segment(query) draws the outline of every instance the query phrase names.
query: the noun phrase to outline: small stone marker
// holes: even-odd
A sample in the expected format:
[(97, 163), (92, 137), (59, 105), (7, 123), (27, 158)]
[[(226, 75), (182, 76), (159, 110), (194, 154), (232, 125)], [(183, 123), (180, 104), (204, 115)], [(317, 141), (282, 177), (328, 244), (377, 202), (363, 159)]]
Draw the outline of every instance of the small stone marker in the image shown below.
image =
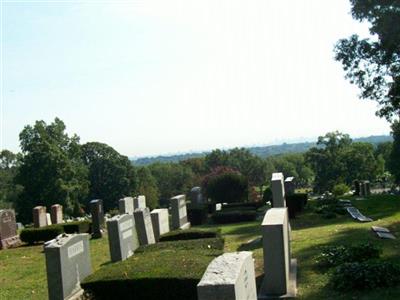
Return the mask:
[(139, 209), (146, 208), (146, 199), (144, 195), (140, 195), (134, 198), (134, 210)]
[(379, 238), (388, 239), (396, 239), (396, 237), (392, 234), (391, 234), (389, 229), (383, 227), (373, 226), (370, 228), (376, 233)]
[(52, 225), (51, 217), (50, 213), (46, 213), (46, 222), (47, 226)]
[(199, 205), (203, 204), (203, 198), (201, 190), (201, 187), (196, 186), (198, 187), (193, 187), (190, 192), (190, 197), (192, 205)]
[(170, 200), (171, 206), (172, 224), (172, 228), (175, 229), (186, 229), (190, 228), (190, 223), (188, 222), (187, 213), (186, 203), (186, 199), (185, 195), (177, 195), (179, 196), (172, 197)]
[(158, 241), (160, 236), (170, 231), (168, 209), (156, 209), (152, 211), (151, 212), (151, 217), (155, 240)]
[(46, 243), (44, 249), (46, 260), (47, 278), (49, 299), (54, 300), (69, 299), (74, 296), (78, 295), (83, 292), (80, 286), (80, 282), (92, 273), (89, 246), (89, 234), (64, 234), (57, 237), (57, 238)]
[(295, 190), (294, 177), (287, 177), (284, 182), (284, 186), (285, 192), (287, 195), (291, 195), (295, 193)]
[(6, 249), (15, 247), (20, 246), (21, 242), (17, 233), (17, 227), (14, 210), (10, 209), (0, 210), (0, 249)]
[(348, 213), (352, 216), (352, 218), (357, 220), (361, 222), (369, 222), (374, 221), (371, 218), (367, 217), (360, 213), (360, 212), (357, 208), (353, 207), (347, 207), (346, 209)]
[(154, 244), (155, 242), (154, 232), (151, 218), (149, 208), (144, 208), (135, 210), (134, 215), (135, 222), (140, 245), (143, 245)]
[(264, 272), (265, 274), (258, 299), (267, 299), (276, 297), (281, 298), (295, 297), (297, 292), (297, 259), (291, 259), (290, 248), (290, 226), (288, 220), (288, 213), (287, 208), (273, 208), (268, 210), (262, 223), (263, 239)]
[(126, 197), (119, 200), (119, 213), (122, 214), (133, 214), (134, 210), (134, 199), (131, 197)]
[(200, 282), (197, 286), (198, 300), (257, 300), (257, 295), (254, 264), (251, 252), (226, 253), (214, 259), (209, 265)]
[(90, 201), (91, 214), (92, 218), (92, 237), (95, 238), (101, 238), (102, 236), (102, 229), (104, 226), (104, 213), (102, 201), (103, 200), (97, 199), (95, 200)]
[(222, 204), (220, 203), (216, 203), (215, 206), (215, 210), (217, 211), (221, 211), (222, 209)]
[(33, 217), (34, 227), (37, 228), (47, 226), (47, 220), (46, 211), (46, 207), (42, 206), (37, 206), (33, 208)]
[(111, 260), (114, 262), (124, 260), (133, 255), (134, 251), (139, 247), (139, 243), (136, 230), (135, 223), (133, 215), (129, 214), (125, 214), (123, 215), (118, 215), (114, 217), (107, 221), (107, 227), (109, 244)]
[(63, 223), (63, 208), (62, 206), (58, 204), (55, 204), (51, 206), (51, 220), (52, 224), (59, 224)]
[(282, 173), (274, 173), (272, 174), (271, 185), (273, 199), (272, 200), (272, 207), (277, 208), (282, 207), (286, 207), (285, 195), (284, 178), (284, 177)]

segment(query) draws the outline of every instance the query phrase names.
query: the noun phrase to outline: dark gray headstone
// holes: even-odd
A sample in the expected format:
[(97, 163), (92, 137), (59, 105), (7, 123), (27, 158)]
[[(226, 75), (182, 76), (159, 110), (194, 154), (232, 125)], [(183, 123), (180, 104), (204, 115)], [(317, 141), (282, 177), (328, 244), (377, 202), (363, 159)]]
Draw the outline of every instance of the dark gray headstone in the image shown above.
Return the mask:
[(291, 195), (295, 193), (295, 186), (294, 177), (287, 177), (284, 182), (285, 193), (288, 195)]
[(6, 249), (19, 246), (21, 243), (17, 233), (17, 227), (14, 210), (10, 209), (6, 209), (4, 210), (0, 210), (0, 249)]
[(172, 197), (170, 200), (171, 205), (172, 225), (172, 229), (186, 229), (190, 228), (190, 224), (188, 221), (186, 203), (186, 199), (185, 195), (177, 195), (179, 196)]
[(355, 192), (354, 193), (355, 196), (360, 196), (360, 182), (357, 180), (355, 180), (354, 183)]
[(140, 244), (141, 245), (155, 244), (155, 239), (154, 234), (151, 217), (150, 213), (149, 208), (145, 207), (147, 208), (139, 209), (135, 210), (134, 215), (137, 232)]
[(95, 238), (101, 238), (102, 236), (102, 228), (104, 228), (104, 212), (102, 200), (98, 199), (90, 201), (91, 214), (92, 218), (92, 237)]
[(286, 207), (285, 195), (284, 178), (283, 173), (273, 173), (272, 176), (271, 180), (272, 198), (272, 207), (277, 208), (282, 207)]
[(46, 211), (46, 207), (42, 206), (37, 206), (33, 208), (33, 217), (34, 227), (37, 228), (43, 227), (47, 226), (47, 220)]
[(190, 192), (190, 198), (192, 205), (199, 205), (203, 204), (203, 199), (202, 192), (200, 187), (193, 187)]
[(89, 243), (89, 234), (73, 234), (69, 235), (65, 234), (57, 237), (57, 238), (46, 243), (44, 249), (46, 260), (47, 277), (49, 300), (60, 300), (67, 299), (81, 292), (80, 282), (92, 273), (91, 265)]
[(107, 221), (107, 227), (109, 244), (111, 259), (114, 262), (124, 260), (133, 255), (135, 250), (139, 247), (139, 243), (138, 239), (135, 225), (134, 216), (130, 214), (126, 214), (122, 215), (118, 215)]

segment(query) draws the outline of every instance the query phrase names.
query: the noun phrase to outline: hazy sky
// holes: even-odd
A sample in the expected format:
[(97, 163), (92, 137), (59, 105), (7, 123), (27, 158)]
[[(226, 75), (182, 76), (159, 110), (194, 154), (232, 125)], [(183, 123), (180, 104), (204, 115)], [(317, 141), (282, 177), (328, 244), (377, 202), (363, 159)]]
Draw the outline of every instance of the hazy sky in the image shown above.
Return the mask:
[(2, 111), (1, 148), (19, 151), (18, 135), (24, 126), (38, 120), (52, 121), (57, 116), (65, 122), (69, 133), (78, 133), (82, 142), (97, 141), (107, 143), (124, 155), (139, 156), (249, 145), (274, 143), (315, 137), (336, 129), (354, 136), (363, 136), (389, 133), (389, 124), (375, 116), (376, 102), (359, 100), (357, 88), (344, 79), (344, 73), (340, 64), (334, 61), (333, 47), (336, 41), (353, 33), (367, 34), (367, 27), (351, 19), (349, 0), (265, 0), (255, 1), (220, 0), (100, 1), (2, 1)]

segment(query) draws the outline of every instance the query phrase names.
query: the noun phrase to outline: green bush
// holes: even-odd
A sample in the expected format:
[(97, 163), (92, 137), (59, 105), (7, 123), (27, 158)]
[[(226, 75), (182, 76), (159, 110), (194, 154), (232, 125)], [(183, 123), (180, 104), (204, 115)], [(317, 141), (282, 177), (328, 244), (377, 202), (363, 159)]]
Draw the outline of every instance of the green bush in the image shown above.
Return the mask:
[(21, 241), (22, 241), (31, 245), (35, 243), (41, 242), (45, 242), (53, 239), (64, 232), (63, 227), (60, 225), (50, 225), (52, 226), (48, 226), (39, 228), (32, 228), (22, 229), (20, 236)]
[(264, 204), (266, 202), (271, 202), (272, 205), (272, 191), (270, 187), (269, 187), (265, 189), (263, 193), (263, 200)]
[(228, 203), (222, 206), (223, 211), (224, 210), (226, 209), (243, 208), (250, 208), (255, 210), (265, 205), (264, 204), (264, 203), (260, 201), (258, 202), (246, 202), (232, 203)]
[(221, 211), (213, 214), (212, 217), (213, 222), (217, 224), (223, 224), (234, 223), (252, 221), (256, 220), (257, 214), (255, 211)]
[(168, 233), (161, 236), (159, 240), (161, 242), (171, 241), (186, 240), (202, 239), (207, 238), (214, 238), (219, 237), (221, 236), (220, 231), (219, 229), (208, 229), (206, 230), (196, 229), (192, 229), (172, 231)]
[(345, 245), (325, 247), (317, 258), (317, 262), (319, 266), (324, 267), (330, 267), (337, 266), (344, 263), (355, 262), (362, 262), (371, 259), (379, 258), (381, 253), (381, 249), (377, 246), (369, 242), (351, 246), (343, 246)]
[(74, 233), (90, 233), (91, 223), (91, 222), (87, 220), (88, 221), (79, 221), (60, 224), (63, 228), (65, 233), (71, 234)]
[(370, 289), (395, 286), (400, 283), (400, 267), (391, 263), (379, 261), (367, 261), (363, 262), (346, 263), (337, 267), (334, 271), (331, 279), (331, 283), (334, 288), (341, 291), (348, 291)]
[(191, 240), (167, 241), (150, 245), (142, 246), (135, 251), (135, 253), (141, 253), (149, 251), (157, 251), (165, 249), (182, 250), (192, 250), (201, 249), (208, 250), (206, 249), (223, 250), (224, 248), (224, 239), (220, 237), (214, 238), (206, 238)]
[(173, 248), (162, 248), (157, 251), (150, 251), (138, 252), (127, 260), (104, 266), (96, 272), (86, 278), (81, 284), (86, 293), (90, 295), (96, 300), (111, 299), (119, 299), (174, 300), (178, 299), (193, 300), (197, 299), (197, 287), (196, 287), (210, 262), (217, 256), (223, 253), (221, 250), (205, 250), (201, 249), (189, 250), (176, 250)]
[(207, 220), (207, 213), (208, 215), (207, 207), (191, 207), (187, 209), (188, 219), (191, 224), (195, 226), (204, 224)]
[(341, 183), (334, 186), (332, 190), (332, 194), (337, 197), (345, 194), (350, 191), (350, 188), (345, 184)]
[(225, 173), (212, 177), (207, 184), (206, 192), (207, 196), (212, 199), (214, 203), (226, 203), (239, 202), (243, 201), (247, 199), (248, 193), (248, 183), (246, 177), (240, 174), (232, 173)]

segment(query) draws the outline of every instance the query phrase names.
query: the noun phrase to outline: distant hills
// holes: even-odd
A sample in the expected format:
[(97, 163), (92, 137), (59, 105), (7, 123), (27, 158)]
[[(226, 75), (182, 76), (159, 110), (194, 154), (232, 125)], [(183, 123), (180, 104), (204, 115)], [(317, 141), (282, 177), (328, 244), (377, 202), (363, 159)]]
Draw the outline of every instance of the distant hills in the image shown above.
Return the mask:
[[(244, 147), (252, 153), (261, 157), (265, 158), (270, 156), (288, 153), (300, 153), (308, 151), (312, 147), (316, 146), (316, 142), (303, 142), (299, 143), (284, 143), (280, 145), (259, 146), (253, 147)], [(203, 157), (211, 151), (206, 151), (204, 152), (185, 153), (181, 154), (160, 156), (148, 157), (144, 157), (135, 159), (131, 158), (131, 160), (135, 165), (140, 166), (148, 165), (157, 162), (161, 162), (165, 163), (170, 162), (177, 162), (188, 159), (192, 158)], [(383, 135), (378, 136), (373, 136), (357, 138), (354, 138), (353, 141), (358, 142), (365, 142), (377, 145), (377, 144), (393, 140), (391, 136)]]

